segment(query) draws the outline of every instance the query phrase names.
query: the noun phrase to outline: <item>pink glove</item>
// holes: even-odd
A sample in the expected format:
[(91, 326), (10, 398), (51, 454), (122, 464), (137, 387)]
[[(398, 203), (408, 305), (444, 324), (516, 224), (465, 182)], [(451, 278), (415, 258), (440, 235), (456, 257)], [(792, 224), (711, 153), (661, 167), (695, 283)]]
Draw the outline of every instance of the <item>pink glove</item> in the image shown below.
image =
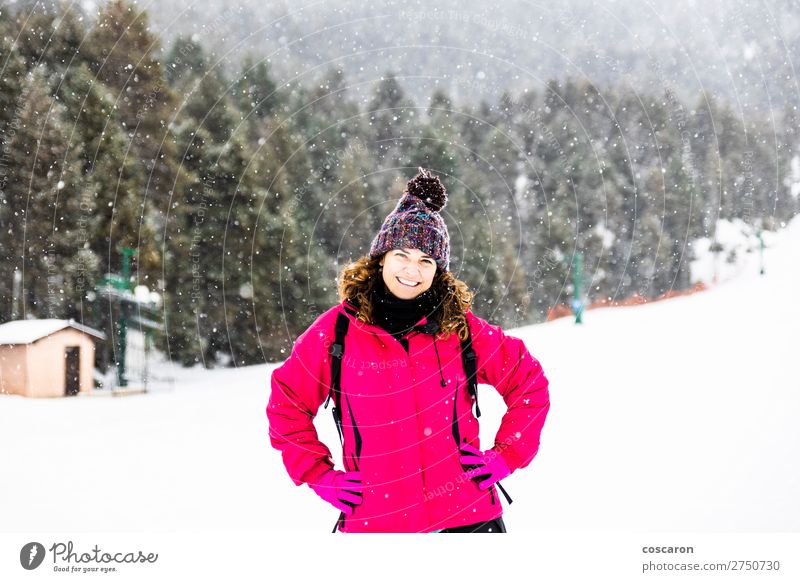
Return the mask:
[(510, 475), (511, 471), (502, 456), (497, 451), (491, 450), (483, 452), (468, 443), (464, 443), (459, 447), (462, 454), (459, 458), (462, 465), (466, 465), (470, 469), (463, 475), (467, 478), (471, 478), (478, 482), (480, 489), (485, 490), (498, 481)]
[(352, 515), (355, 506), (362, 504), (362, 483), (359, 471), (344, 472), (330, 469), (319, 477), (315, 483), (309, 483), (310, 488), (323, 499), (342, 511), (346, 515)]

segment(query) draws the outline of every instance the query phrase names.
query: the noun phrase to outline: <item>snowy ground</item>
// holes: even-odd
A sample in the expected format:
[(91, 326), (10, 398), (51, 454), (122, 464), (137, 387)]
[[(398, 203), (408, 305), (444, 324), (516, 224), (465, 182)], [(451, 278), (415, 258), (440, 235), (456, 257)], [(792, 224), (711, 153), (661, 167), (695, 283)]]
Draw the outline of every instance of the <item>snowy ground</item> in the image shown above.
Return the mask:
[[(794, 337), (800, 314), (795, 295), (800, 284), (800, 221), (796, 220), (770, 241), (765, 256), (766, 276), (758, 277), (758, 253), (745, 255), (734, 277), (703, 293), (642, 306), (594, 310), (586, 314), (584, 326), (576, 326), (567, 318), (514, 331), (540, 360), (550, 381), (552, 407), (543, 433), (540, 453), (531, 465), (503, 482), (515, 502), (504, 514), (510, 531), (572, 531), (800, 531), (800, 382), (797, 378)], [(271, 365), (207, 371), (159, 366), (158, 375), (173, 374), (177, 382), (147, 395), (38, 400), (6, 395), (0, 398), (0, 516), (0, 532), (157, 532), (188, 530), (330, 531), (337, 515), (306, 487), (294, 487), (268, 441), (265, 411)], [(489, 443), (502, 415), (502, 402), (491, 387), (481, 386), (482, 440)], [(323, 440), (337, 453), (338, 443), (329, 410), (321, 410), (316, 422)]]
[[(691, 283), (701, 281), (708, 285), (736, 279), (745, 272), (751, 271), (753, 264), (748, 258), (742, 259), (749, 254), (756, 257), (759, 252), (760, 243), (757, 230), (738, 218), (732, 221), (724, 220), (717, 220), (714, 241), (709, 237), (700, 238), (692, 242), (696, 258), (690, 262)], [(765, 231), (761, 234), (765, 244), (772, 246), (776, 233)], [(716, 253), (709, 251), (713, 241), (720, 245)]]

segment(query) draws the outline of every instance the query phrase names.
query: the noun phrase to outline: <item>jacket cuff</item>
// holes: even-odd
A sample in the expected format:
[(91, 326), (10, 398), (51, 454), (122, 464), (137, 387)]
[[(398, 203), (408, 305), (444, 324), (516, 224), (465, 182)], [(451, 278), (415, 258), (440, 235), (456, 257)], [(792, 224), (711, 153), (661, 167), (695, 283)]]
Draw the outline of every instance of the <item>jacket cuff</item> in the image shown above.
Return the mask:
[(295, 484), (299, 486), (303, 483), (307, 483), (310, 485), (316, 483), (319, 478), (328, 471), (333, 469), (334, 467), (328, 458), (324, 458), (313, 466), (302, 475), (299, 480), (295, 480)]
[(493, 449), (495, 451), (502, 457), (511, 472), (512, 473), (522, 465), (522, 459), (516, 454), (511, 446), (500, 447), (496, 445)]

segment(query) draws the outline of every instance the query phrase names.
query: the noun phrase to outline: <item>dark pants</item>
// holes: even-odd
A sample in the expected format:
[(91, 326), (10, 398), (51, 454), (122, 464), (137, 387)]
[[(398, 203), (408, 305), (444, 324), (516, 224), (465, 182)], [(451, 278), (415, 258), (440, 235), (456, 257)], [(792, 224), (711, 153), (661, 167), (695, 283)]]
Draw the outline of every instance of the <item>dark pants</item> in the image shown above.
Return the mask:
[(490, 521), (481, 522), (465, 526), (452, 527), (443, 529), (440, 533), (506, 533), (505, 526), (502, 517), (500, 517)]

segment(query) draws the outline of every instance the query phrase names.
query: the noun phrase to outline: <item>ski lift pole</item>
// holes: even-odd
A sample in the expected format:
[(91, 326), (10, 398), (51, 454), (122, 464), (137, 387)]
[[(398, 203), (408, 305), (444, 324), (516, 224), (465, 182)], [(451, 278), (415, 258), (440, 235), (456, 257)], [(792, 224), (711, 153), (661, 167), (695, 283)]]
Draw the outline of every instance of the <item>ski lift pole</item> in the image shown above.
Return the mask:
[(574, 256), (573, 287), (573, 296), (572, 309), (576, 316), (575, 321), (576, 324), (582, 324), (582, 315), (584, 307), (582, 297), (582, 253), (577, 250)]
[[(127, 312), (129, 303), (123, 297), (120, 302), (120, 314), (118, 322), (119, 334), (118, 369), (118, 386), (123, 387), (127, 387), (126, 362), (127, 338)], [(134, 255), (136, 251), (128, 247), (122, 247), (120, 250), (122, 254), (122, 270), (121, 277), (125, 289), (129, 291), (130, 283), (130, 257)]]
[(765, 275), (764, 261), (764, 257), (763, 259), (765, 244), (764, 246), (764, 241), (762, 235), (763, 230), (759, 228), (758, 233), (759, 244), (760, 252), (760, 275)]

